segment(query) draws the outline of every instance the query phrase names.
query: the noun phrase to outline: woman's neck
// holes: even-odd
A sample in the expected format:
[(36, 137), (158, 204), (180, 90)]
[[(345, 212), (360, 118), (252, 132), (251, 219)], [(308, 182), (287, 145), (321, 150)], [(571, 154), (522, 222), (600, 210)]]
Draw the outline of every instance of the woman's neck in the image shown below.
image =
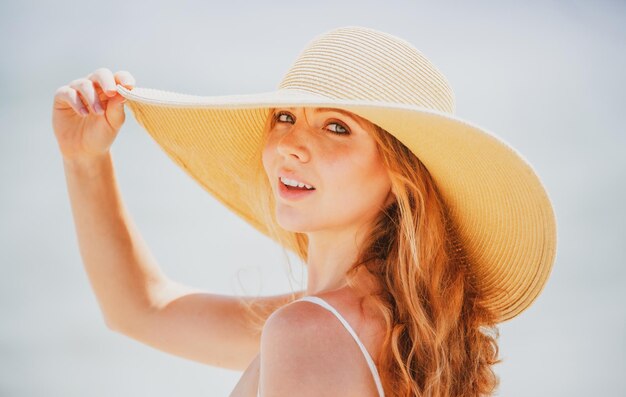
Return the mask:
[(357, 233), (357, 230), (341, 229), (343, 230), (334, 232), (328, 231), (309, 233), (307, 266), (308, 280), (306, 294), (314, 294), (339, 289), (347, 284), (346, 275), (347, 271), (353, 266), (357, 259), (363, 236), (362, 232)]

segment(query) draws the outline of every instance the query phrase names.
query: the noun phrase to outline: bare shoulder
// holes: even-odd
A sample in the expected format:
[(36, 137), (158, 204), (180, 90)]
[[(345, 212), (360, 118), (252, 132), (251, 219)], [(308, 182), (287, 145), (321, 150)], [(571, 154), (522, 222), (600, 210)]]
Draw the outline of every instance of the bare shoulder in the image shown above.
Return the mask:
[(334, 315), (318, 305), (303, 301), (297, 301), (280, 308), (271, 315), (265, 324), (261, 337), (261, 352), (260, 387), (261, 395), (282, 396), (347, 396), (356, 395), (355, 385), (361, 375), (353, 364), (355, 357), (354, 343)]

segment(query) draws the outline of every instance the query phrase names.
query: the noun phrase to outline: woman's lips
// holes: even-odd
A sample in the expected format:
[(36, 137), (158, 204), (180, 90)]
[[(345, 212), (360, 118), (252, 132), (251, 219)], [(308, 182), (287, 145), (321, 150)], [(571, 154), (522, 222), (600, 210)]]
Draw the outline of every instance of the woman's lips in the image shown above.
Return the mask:
[(280, 197), (284, 199), (290, 200), (294, 200), (301, 199), (310, 195), (315, 191), (315, 189), (297, 188), (290, 189), (278, 179), (278, 188)]

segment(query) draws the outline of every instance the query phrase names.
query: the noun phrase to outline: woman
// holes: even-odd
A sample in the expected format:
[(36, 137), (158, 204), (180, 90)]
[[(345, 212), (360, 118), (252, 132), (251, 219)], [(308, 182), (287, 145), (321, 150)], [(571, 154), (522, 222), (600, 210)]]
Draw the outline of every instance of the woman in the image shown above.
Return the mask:
[[(454, 98), (446, 79), (423, 55), (403, 39), (368, 28), (350, 26), (332, 30), (309, 42), (275, 92), (223, 97), (199, 97), (137, 87), (129, 72), (100, 69), (57, 90), (52, 123), (62, 155), (84, 265), (109, 327), (159, 349), (207, 364), (245, 371), (231, 396), (482, 396), (494, 393), (498, 381), (491, 367), (498, 362), (497, 323), (515, 317), (532, 303), (545, 285), (554, 259), (556, 230), (551, 205), (538, 177), (519, 154), (493, 135), (453, 116)], [(135, 117), (176, 163), (216, 198), (250, 224), (302, 258), (307, 267), (308, 283), (305, 291), (259, 298), (222, 296), (191, 289), (166, 278), (154, 261), (121, 202), (109, 149), (125, 119), (124, 102), (130, 106)]]

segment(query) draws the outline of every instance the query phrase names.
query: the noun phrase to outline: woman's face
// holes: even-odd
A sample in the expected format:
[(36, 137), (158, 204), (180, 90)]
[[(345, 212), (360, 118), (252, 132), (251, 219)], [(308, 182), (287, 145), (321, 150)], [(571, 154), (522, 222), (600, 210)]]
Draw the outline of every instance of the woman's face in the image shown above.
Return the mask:
[[(285, 230), (304, 233), (327, 229), (339, 230), (371, 221), (383, 207), (392, 201), (390, 179), (382, 163), (373, 137), (356, 115), (339, 109), (317, 108), (278, 108), (269, 116), (273, 118), (262, 154), (262, 161), (276, 200), (276, 219)], [(313, 190), (287, 188), (281, 181), (280, 176), (311, 185)]]

